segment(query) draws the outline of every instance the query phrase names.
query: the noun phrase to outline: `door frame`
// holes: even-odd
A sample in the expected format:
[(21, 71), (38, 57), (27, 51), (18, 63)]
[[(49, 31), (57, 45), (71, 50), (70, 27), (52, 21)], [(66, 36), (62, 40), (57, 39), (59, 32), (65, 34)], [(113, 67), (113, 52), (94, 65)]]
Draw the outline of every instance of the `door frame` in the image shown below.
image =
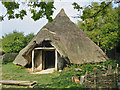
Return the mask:
[[(58, 55), (57, 50), (53, 47), (36, 47), (38, 48), (34, 48), (32, 51), (32, 70), (33, 72), (35, 67), (34, 66), (34, 57), (35, 55), (34, 54), (35, 50), (55, 50), (55, 70), (59, 70), (57, 68), (58, 59)], [(43, 65), (42, 64), (42, 66), (43, 66)]]

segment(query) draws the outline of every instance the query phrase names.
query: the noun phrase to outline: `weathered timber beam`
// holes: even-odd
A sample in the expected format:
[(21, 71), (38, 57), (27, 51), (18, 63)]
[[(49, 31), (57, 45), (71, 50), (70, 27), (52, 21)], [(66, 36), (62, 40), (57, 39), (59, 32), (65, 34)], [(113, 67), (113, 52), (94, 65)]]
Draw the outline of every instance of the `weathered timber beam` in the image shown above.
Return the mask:
[(39, 49), (50, 50), (55, 50), (55, 48), (53, 47), (39, 47), (34, 49), (37, 49), (35, 50)]
[(31, 87), (37, 84), (36, 81), (20, 81), (8, 80), (3, 80), (1, 81), (0, 82), (1, 84), (10, 85), (20, 85), (27, 86)]

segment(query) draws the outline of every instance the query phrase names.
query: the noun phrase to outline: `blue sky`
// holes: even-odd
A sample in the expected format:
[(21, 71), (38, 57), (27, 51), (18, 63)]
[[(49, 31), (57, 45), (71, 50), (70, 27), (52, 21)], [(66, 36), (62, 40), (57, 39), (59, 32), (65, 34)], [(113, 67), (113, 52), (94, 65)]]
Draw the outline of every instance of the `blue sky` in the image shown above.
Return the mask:
[[(24, 19), (23, 20), (17, 19), (15, 19), (7, 20), (7, 16), (4, 21), (0, 22), (0, 39), (5, 33), (9, 33), (13, 31), (14, 30), (16, 30), (20, 32), (24, 32), (25, 35), (30, 34), (28, 33), (32, 33), (31, 32), (36, 34), (48, 21), (47, 19), (43, 18), (39, 20), (35, 21), (33, 19), (32, 20), (30, 15), (28, 12), (28, 15), (24, 17)], [(54, 4), (56, 9), (54, 12), (53, 17), (54, 19), (55, 17), (59, 12), (62, 9), (60, 8), (64, 8), (64, 9), (66, 13), (69, 17), (71, 20), (72, 21), (75, 23), (77, 23), (77, 20), (81, 20), (77, 18), (72, 18), (72, 16), (78, 16), (76, 15), (80, 13), (76, 11), (78, 10), (73, 9), (73, 7), (72, 3), (75, 2), (79, 3), (80, 5), (84, 7), (91, 3), (93, 1), (99, 2), (98, 1), (100, 0), (54, 0)], [(6, 10), (0, 2), (0, 15), (4, 15), (6, 12)], [(25, 6), (21, 6), (21, 8), (23, 8), (27, 9), (27, 7)]]

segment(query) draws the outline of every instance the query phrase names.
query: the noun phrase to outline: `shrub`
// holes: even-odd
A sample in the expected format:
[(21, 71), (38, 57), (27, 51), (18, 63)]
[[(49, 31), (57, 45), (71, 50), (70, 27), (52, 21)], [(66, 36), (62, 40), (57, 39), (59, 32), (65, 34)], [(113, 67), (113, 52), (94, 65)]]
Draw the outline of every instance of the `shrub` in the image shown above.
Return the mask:
[(15, 58), (18, 54), (19, 53), (5, 53), (3, 56), (2, 64), (6, 64), (10, 62), (13, 62)]
[[(4, 37), (3, 35), (1, 40), (0, 38), (0, 47), (2, 47), (5, 52), (8, 53), (17, 53), (21, 50), (27, 45), (28, 45), (28, 44), (32, 39), (35, 35), (32, 33), (31, 33), (27, 35), (25, 37), (23, 32), (14, 31), (11, 33), (5, 34)], [(2, 46), (1, 44), (2, 42)]]
[(24, 36), (22, 32), (13, 31), (13, 33), (5, 34), (6, 35), (2, 37), (2, 46), (3, 50), (7, 53), (18, 53), (23, 47), (24, 49), (25, 44), (24, 46)]

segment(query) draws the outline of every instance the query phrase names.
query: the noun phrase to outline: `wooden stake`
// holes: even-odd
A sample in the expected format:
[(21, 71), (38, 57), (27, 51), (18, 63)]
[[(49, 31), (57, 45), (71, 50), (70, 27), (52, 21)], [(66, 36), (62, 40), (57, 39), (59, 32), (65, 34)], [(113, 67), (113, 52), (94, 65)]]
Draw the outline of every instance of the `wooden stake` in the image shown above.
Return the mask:
[(86, 76), (81, 76), (80, 79), (80, 84), (83, 84), (85, 77)]
[(107, 74), (111, 74), (112, 70), (112, 66), (110, 65), (108, 65), (108, 67)]
[(98, 87), (97, 86), (97, 80), (96, 76), (97, 78), (96, 73), (94, 73), (94, 83), (95, 87), (94, 88)]

